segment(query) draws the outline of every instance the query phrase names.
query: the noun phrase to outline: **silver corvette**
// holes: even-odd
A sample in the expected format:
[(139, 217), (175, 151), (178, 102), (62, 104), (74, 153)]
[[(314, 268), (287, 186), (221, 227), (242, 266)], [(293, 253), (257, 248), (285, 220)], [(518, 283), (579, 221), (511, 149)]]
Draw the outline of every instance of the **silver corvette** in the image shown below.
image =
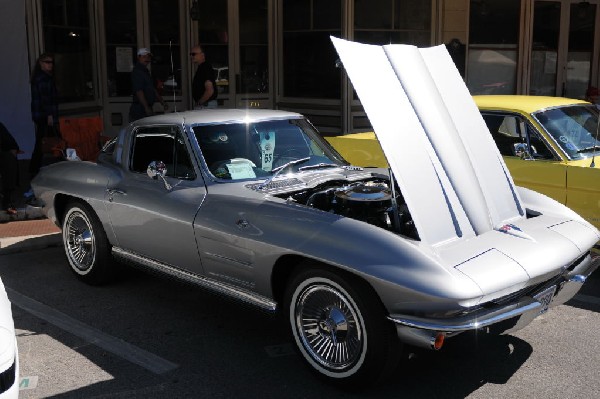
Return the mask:
[[(299, 114), (269, 110), (202, 110), (149, 117), (131, 124), (104, 148), (97, 162), (63, 162), (45, 167), (32, 183), (37, 197), (43, 200), (47, 216), (62, 228), (67, 261), (77, 277), (90, 284), (103, 284), (120, 272), (120, 260), (167, 274), (272, 312), (282, 310), (297, 348), (312, 370), (332, 382), (352, 387), (375, 381), (393, 366), (402, 343), (440, 350), (448, 339), (462, 332), (494, 327), (501, 333), (522, 328), (541, 313), (572, 298), (593, 271), (590, 250), (600, 238), (599, 232), (571, 210), (539, 193), (516, 187), (477, 109), (444, 47), (420, 49), (409, 46), (371, 46), (332, 39), (371, 121), (391, 167), (387, 169), (363, 169), (349, 165), (321, 137), (313, 126)], [(372, 87), (373, 66), (385, 84)]]

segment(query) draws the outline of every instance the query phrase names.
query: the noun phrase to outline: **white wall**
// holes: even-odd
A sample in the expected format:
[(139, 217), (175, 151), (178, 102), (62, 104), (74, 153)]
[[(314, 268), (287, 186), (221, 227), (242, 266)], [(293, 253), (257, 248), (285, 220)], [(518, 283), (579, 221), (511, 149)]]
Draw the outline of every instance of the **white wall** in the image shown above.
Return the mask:
[(0, 119), (17, 141), (20, 147), (25, 153), (19, 157), (30, 159), (34, 143), (34, 126), (31, 118), (29, 77), (30, 73), (28, 60), (25, 1), (0, 0), (0, 115)]

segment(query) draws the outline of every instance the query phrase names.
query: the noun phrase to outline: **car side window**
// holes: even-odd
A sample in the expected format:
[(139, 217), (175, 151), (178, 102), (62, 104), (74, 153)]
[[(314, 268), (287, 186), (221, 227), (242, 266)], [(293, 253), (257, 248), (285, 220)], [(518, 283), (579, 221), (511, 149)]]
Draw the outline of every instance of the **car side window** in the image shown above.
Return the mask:
[(165, 163), (167, 167), (167, 176), (180, 179), (191, 180), (195, 179), (195, 174), (187, 148), (184, 141), (183, 135), (179, 127), (175, 126), (151, 126), (149, 127), (141, 127), (136, 130), (133, 135), (133, 144), (131, 148), (130, 165), (130, 170), (139, 173), (145, 173), (149, 164), (153, 161), (161, 161)]
[(525, 143), (525, 139), (521, 134), (518, 120), (515, 116), (499, 114), (482, 114), (488, 128), (500, 152), (504, 156), (516, 156), (515, 148), (515, 144), (521, 143)]
[(544, 141), (525, 119), (517, 115), (511, 114), (489, 113), (481, 113), (500, 152), (504, 156), (517, 156), (526, 159), (554, 159), (553, 154)]

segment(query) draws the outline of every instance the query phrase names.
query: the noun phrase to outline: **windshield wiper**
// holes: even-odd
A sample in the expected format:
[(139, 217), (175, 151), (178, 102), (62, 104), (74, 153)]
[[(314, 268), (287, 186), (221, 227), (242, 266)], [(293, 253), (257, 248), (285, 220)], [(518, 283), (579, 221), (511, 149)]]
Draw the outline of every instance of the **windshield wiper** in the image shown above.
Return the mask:
[(300, 171), (312, 169), (324, 168), (329, 167), (341, 167), (341, 165), (338, 165), (330, 163), (319, 163), (319, 164), (304, 166), (299, 168)]
[(273, 179), (277, 177), (279, 173), (290, 166), (297, 164), (306, 162), (310, 160), (312, 158), (308, 157), (307, 157), (299, 159), (288, 162), (285, 164), (278, 167), (272, 169), (270, 173), (275, 173), (274, 174), (257, 187), (261, 190), (270, 183)]
[(577, 150), (577, 153), (594, 152), (597, 150), (600, 150), (600, 145), (593, 145), (595, 146), (586, 147), (582, 149)]
[(332, 167), (340, 168), (351, 171), (361, 171), (364, 169), (361, 167), (349, 165), (341, 165), (330, 163), (319, 163), (319, 164), (304, 166), (299, 168), (300, 171), (312, 169), (314, 169)]

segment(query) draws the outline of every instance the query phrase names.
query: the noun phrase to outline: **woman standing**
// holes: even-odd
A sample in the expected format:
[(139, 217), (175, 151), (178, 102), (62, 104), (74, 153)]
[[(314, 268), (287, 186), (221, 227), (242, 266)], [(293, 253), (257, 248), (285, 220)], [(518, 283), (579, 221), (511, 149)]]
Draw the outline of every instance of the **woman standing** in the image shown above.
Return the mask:
[(41, 166), (43, 157), (42, 148), (42, 138), (59, 134), (58, 131), (58, 97), (53, 75), (54, 65), (54, 54), (44, 53), (39, 56), (31, 77), (31, 96), (32, 100), (31, 104), (32, 118), (35, 124), (36, 134), (36, 138), (29, 169), (32, 178), (37, 174)]

